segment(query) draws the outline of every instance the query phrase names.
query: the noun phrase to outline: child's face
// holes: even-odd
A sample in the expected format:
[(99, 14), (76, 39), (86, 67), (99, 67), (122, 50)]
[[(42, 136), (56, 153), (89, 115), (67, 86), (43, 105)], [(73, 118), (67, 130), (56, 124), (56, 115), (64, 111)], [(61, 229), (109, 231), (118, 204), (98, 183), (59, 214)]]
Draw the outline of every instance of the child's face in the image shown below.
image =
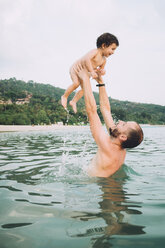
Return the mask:
[(107, 47), (103, 44), (102, 46), (103, 56), (108, 57), (113, 54), (114, 54), (114, 52), (117, 47), (118, 46), (114, 43), (111, 44), (111, 45)]

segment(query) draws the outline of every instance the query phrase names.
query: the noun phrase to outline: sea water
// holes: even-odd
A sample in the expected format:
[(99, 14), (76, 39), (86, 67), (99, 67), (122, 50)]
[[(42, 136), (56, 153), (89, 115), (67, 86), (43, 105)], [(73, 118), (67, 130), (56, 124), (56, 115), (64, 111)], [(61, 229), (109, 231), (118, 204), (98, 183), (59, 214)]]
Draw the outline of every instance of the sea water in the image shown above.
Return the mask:
[(27, 248), (31, 247), (38, 248), (62, 248), (66, 247), (73, 248), (82, 248), (91, 247), (100, 248), (104, 247), (127, 248), (153, 247), (158, 248), (165, 247), (165, 157), (164, 153), (165, 147), (165, 127), (153, 126), (143, 126), (144, 136), (144, 142), (138, 147), (128, 151), (124, 166), (116, 174), (108, 178), (90, 178), (86, 173), (86, 167), (96, 152), (97, 148), (90, 133), (89, 127), (78, 128), (41, 132), (28, 132), (0, 133), (0, 248)]

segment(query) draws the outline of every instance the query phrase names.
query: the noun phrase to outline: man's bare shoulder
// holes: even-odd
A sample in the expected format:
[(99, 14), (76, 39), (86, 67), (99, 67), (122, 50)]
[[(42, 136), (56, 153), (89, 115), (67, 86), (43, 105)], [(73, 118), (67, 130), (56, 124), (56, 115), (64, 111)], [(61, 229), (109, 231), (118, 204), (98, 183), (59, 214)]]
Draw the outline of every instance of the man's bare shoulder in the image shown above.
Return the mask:
[(104, 152), (108, 152), (112, 150), (113, 150), (113, 144), (111, 140), (110, 135), (104, 131), (104, 134), (102, 131), (102, 136), (100, 133), (100, 137), (102, 141), (102, 143), (101, 143), (99, 148)]
[(117, 145), (113, 143), (110, 137), (108, 138), (107, 136), (107, 139), (105, 141), (103, 146), (101, 147), (100, 148), (100, 152), (104, 153), (103, 154), (111, 159), (113, 158), (116, 162), (119, 159), (125, 158), (126, 152), (126, 150), (121, 148)]

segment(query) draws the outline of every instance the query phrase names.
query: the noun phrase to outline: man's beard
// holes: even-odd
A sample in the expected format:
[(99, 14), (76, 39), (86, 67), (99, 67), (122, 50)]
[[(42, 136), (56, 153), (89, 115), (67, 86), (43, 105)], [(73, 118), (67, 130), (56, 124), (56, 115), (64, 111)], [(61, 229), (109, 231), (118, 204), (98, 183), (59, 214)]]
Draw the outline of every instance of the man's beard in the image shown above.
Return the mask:
[(117, 127), (113, 129), (109, 128), (110, 136), (115, 137), (113, 138), (117, 138), (118, 137), (120, 133), (117, 128)]

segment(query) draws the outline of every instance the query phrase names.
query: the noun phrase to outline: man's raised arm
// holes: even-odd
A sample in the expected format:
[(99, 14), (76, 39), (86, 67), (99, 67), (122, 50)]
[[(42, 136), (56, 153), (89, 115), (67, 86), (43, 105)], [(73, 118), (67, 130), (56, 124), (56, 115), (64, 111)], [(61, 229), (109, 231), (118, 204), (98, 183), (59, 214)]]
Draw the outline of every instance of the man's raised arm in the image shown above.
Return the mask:
[(102, 77), (100, 76), (97, 81), (100, 85), (99, 89), (99, 94), (100, 108), (104, 121), (106, 125), (106, 127), (109, 133), (109, 128), (113, 129), (116, 126), (113, 120), (111, 112), (111, 108), (109, 100), (107, 94), (105, 87), (106, 86), (100, 86), (103, 84), (104, 84)]
[(79, 76), (83, 82), (83, 87), (85, 102), (86, 109), (89, 120), (91, 132), (99, 148), (104, 149), (106, 145), (106, 139), (109, 139), (109, 135), (105, 132), (99, 117), (97, 113), (97, 107), (96, 103), (92, 90), (89, 78), (88, 73), (87, 71), (81, 68), (80, 68), (79, 72)]

